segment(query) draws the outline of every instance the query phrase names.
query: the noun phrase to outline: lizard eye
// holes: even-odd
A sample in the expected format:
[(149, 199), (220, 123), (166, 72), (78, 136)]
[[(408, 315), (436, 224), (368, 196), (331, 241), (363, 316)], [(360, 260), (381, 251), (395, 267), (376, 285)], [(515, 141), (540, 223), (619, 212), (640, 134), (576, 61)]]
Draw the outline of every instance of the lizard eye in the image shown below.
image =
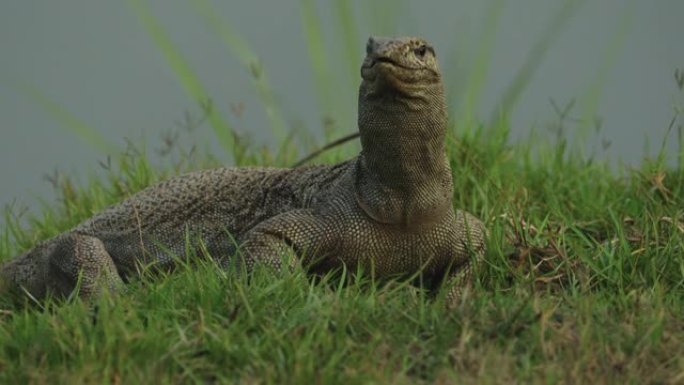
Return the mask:
[(424, 58), (427, 52), (427, 48), (424, 44), (414, 49), (414, 54), (419, 58)]

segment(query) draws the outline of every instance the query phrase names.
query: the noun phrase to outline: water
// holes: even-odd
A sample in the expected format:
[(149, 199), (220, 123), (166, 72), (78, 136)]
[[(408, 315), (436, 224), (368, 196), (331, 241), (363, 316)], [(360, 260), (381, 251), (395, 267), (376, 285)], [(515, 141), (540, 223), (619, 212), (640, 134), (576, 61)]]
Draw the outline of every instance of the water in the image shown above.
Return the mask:
[[(53, 200), (54, 194), (44, 176), (58, 170), (80, 178), (94, 171), (106, 154), (65, 129), (33, 98), (20, 90), (33, 87), (92, 126), (117, 148), (124, 148), (124, 138), (143, 138), (154, 144), (164, 132), (174, 129), (186, 110), (196, 111), (196, 107), (126, 2), (42, 1), (0, 3), (0, 205), (36, 206), (37, 199)], [(674, 104), (684, 103), (672, 77), (676, 67), (684, 68), (684, 51), (682, 47), (684, 2), (676, 0), (652, 2), (626, 1), (585, 2), (548, 52), (514, 110), (512, 120), (513, 140), (524, 140), (532, 127), (541, 132), (556, 118), (550, 99), (563, 106), (576, 98), (575, 118), (601, 118), (601, 131), (596, 135), (589, 126), (585, 140), (597, 149), (597, 154), (617, 162), (638, 163), (646, 151), (656, 152), (665, 139)], [(496, 26), (484, 26), (490, 1), (457, 1), (405, 2), (409, 12), (396, 19), (374, 19), (362, 2), (355, 3), (354, 14), (359, 22), (359, 56), (368, 34), (414, 34), (424, 36), (435, 45), (453, 95), (469, 81), (468, 70), (487, 30), (496, 29), (493, 52), (477, 109), (481, 118), (487, 118), (559, 5), (557, 1), (521, 0), (504, 7)], [(243, 0), (214, 5), (218, 11), (259, 55), (289, 124), (305, 126), (311, 132), (321, 131), (320, 99), (316, 91), (298, 6), (291, 2), (256, 2)], [(272, 143), (268, 122), (250, 79), (249, 73), (210, 30), (187, 1), (169, 0), (152, 8), (212, 96), (214, 103), (241, 132), (250, 134), (256, 143)], [(318, 6), (332, 62), (343, 54), (334, 17), (324, 0)], [(339, 106), (340, 124), (353, 130), (356, 80), (344, 81), (337, 92), (347, 96)], [(194, 142), (205, 143), (214, 139), (209, 127), (194, 130)], [(670, 152), (677, 151), (676, 134), (664, 143)], [(238, 104), (245, 107), (239, 117), (229, 111)], [(333, 70), (348, 74), (346, 64)]]

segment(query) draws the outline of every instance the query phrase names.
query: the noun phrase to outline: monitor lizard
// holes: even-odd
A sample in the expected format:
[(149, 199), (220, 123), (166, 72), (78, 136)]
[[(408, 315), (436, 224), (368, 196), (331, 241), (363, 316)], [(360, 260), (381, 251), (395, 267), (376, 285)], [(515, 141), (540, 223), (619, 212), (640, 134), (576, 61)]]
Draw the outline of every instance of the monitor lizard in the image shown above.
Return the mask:
[(175, 177), (149, 187), (106, 209), (68, 231), (43, 242), (0, 266), (0, 282), (4, 288), (21, 290), (38, 299), (48, 295), (67, 296), (78, 287), (80, 297), (89, 298), (107, 290), (118, 290), (144, 266), (172, 268), (182, 259), (205, 252), (225, 266), (236, 260), (249, 272), (260, 263), (278, 270), (300, 263), (312, 272), (325, 272), (343, 267), (360, 268), (380, 278), (418, 274), (432, 280), (449, 279), (448, 300), (453, 301), (470, 280), (472, 268), (485, 253), (485, 230), (482, 222), (470, 214), (453, 208), (452, 173), (445, 149), (447, 111), (441, 75), (433, 47), (423, 39), (410, 37), (396, 38), (370, 37), (362, 65), (358, 102), (358, 125), (362, 149), (356, 158), (334, 165), (321, 165), (296, 168), (236, 167), (198, 171)]

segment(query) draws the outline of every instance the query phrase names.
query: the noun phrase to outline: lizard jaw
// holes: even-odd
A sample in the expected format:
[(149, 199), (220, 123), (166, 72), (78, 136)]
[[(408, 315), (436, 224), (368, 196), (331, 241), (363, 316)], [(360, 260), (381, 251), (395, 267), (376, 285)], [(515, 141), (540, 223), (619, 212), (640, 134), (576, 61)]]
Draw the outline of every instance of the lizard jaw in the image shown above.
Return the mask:
[(385, 74), (386, 77), (390, 72), (395, 72), (395, 67), (405, 68), (410, 70), (410, 68), (403, 67), (391, 59), (384, 57), (377, 57), (375, 58), (367, 58), (361, 68), (361, 76), (363, 80), (370, 81), (375, 81), (380, 75)]

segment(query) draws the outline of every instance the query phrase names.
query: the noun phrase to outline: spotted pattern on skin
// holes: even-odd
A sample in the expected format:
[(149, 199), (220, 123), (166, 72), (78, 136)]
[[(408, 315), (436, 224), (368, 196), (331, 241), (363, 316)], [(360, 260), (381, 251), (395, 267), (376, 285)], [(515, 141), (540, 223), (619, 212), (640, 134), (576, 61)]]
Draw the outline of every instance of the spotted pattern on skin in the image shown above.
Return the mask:
[[(244, 168), (223, 168), (188, 173), (154, 185), (99, 213), (70, 231), (44, 242), (0, 267), (0, 283), (3, 287), (22, 288), (39, 299), (49, 292), (66, 296), (80, 283), (80, 295), (87, 297), (96, 295), (106, 289), (117, 290), (143, 267), (172, 270), (179, 260), (191, 259), (206, 252), (227, 267), (240, 262), (249, 271), (260, 264), (279, 270), (301, 263), (312, 272), (325, 272), (346, 266), (353, 271), (359, 266), (379, 278), (420, 274), (431, 280), (454, 282), (447, 295), (452, 304), (471, 279), (473, 268), (485, 252), (485, 231), (482, 222), (468, 213), (454, 210), (452, 175), (445, 149), (447, 112), (440, 72), (433, 48), (421, 38), (372, 38), (368, 40), (366, 57), (362, 63), (358, 121), (362, 150), (356, 158), (338, 164), (289, 169), (248, 167)], [(293, 256), (283, 266), (283, 255)]]

